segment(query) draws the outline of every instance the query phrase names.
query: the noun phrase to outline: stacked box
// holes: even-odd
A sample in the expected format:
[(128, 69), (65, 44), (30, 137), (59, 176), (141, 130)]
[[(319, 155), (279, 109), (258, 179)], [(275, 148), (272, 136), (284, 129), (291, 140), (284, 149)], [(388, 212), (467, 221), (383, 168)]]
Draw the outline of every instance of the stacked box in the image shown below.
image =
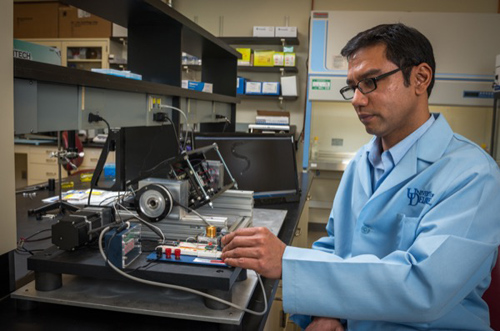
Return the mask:
[(254, 53), (254, 66), (259, 66), (270, 67), (274, 66), (274, 54), (275, 52), (271, 50), (255, 50)]
[(242, 56), (242, 58), (237, 60), (237, 64), (240, 66), (251, 66), (252, 64), (251, 57), (252, 59), (252, 49), (250, 48), (236, 48), (236, 52), (237, 50)]
[(246, 79), (243, 77), (237, 77), (237, 94), (244, 94), (245, 92), (245, 87)]
[(245, 94), (249, 94), (260, 95), (262, 92), (262, 82), (246, 81), (245, 84)]

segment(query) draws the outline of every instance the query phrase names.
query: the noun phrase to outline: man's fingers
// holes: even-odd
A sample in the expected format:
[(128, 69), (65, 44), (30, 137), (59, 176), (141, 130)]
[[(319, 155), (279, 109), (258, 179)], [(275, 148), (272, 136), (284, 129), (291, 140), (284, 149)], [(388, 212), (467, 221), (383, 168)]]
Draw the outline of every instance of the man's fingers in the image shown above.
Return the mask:
[(238, 258), (242, 257), (251, 258), (258, 258), (262, 255), (259, 249), (258, 248), (250, 247), (243, 247), (239, 246), (239, 247), (234, 249), (223, 252), (222, 256), (221, 257), (222, 259), (231, 258)]
[(228, 251), (237, 247), (248, 247), (257, 246), (263, 243), (262, 236), (258, 236), (257, 231), (247, 231), (243, 232), (235, 232), (228, 235), (223, 238), (227, 240), (223, 240), (224, 246), (223, 252)]
[(238, 257), (240, 258), (230, 258), (224, 259), (224, 263), (231, 266), (236, 267), (240, 267), (240, 268), (253, 270), (259, 273), (260, 273), (260, 264), (258, 260), (257, 259), (242, 257)]

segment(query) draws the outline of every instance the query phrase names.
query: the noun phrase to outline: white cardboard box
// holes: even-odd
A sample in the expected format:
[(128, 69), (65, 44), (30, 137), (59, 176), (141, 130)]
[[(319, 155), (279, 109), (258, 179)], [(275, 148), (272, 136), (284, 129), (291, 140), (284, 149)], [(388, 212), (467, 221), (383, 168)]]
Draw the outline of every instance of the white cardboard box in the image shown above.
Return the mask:
[(298, 31), (297, 27), (275, 27), (275, 37), (293, 37), (293, 38), (297, 37), (298, 33)]
[(262, 94), (267, 95), (279, 95), (279, 87), (280, 83), (276, 82), (262, 82)]
[(275, 35), (275, 30), (274, 26), (254, 26), (253, 29), (253, 37), (274, 37)]
[(286, 96), (298, 96), (297, 89), (298, 91), (297, 76), (282, 76), (281, 79), (281, 95)]
[(262, 92), (262, 82), (245, 81), (245, 94), (261, 94)]

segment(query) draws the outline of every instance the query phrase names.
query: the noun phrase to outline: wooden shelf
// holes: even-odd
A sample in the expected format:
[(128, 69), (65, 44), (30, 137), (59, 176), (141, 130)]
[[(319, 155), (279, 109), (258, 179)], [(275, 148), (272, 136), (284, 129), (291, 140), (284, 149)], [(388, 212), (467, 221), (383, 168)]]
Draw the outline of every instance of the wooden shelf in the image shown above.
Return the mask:
[(277, 37), (238, 37), (221, 37), (218, 38), (230, 45), (283, 45), (283, 43), (286, 45), (299, 45), (299, 41), (298, 37), (293, 38)]

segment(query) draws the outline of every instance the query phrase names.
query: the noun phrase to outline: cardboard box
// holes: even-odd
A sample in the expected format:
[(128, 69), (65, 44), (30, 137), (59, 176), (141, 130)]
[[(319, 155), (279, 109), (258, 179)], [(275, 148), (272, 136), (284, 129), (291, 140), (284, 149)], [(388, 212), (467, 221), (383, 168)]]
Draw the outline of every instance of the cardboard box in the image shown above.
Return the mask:
[(245, 92), (245, 86), (246, 78), (242, 77), (237, 77), (237, 86), (236, 93), (239, 94), (244, 94)]
[(271, 50), (255, 50), (254, 53), (254, 58), (253, 65), (256, 66), (270, 67), (274, 66), (274, 54), (275, 52)]
[(60, 3), (58, 2), (41, 2), (33, 3), (27, 2), (25, 3), (14, 3), (14, 38), (58, 38), (58, 19)]
[(284, 66), (287, 67), (295, 67), (296, 65), (296, 57), (295, 53), (284, 53)]
[(257, 110), (257, 115), (260, 116), (275, 116), (279, 117), (284, 116), (290, 117), (290, 112), (286, 111), (282, 111), (264, 110)]
[(260, 95), (262, 92), (262, 82), (246, 81), (245, 84), (245, 94), (249, 94)]
[(264, 95), (279, 95), (280, 93), (280, 88), (279, 90), (280, 84), (279, 82), (262, 82), (262, 92), (260, 92)]
[(298, 96), (298, 92), (297, 76), (282, 76), (281, 79), (281, 95), (284, 96)]
[(242, 58), (237, 60), (237, 64), (240, 66), (248, 66), (252, 65), (251, 58), (252, 60), (252, 49), (250, 48), (236, 48), (236, 52), (237, 50), (242, 56)]
[(273, 56), (273, 60), (274, 66), (284, 66), (284, 53), (282, 52), (275, 52)]
[(61, 6), (59, 9), (59, 38), (108, 38), (112, 36), (112, 24), (111, 22), (97, 16), (71, 6)]
[(213, 84), (209, 83), (201, 82), (186, 80), (182, 80), (182, 88), (209, 93), (213, 93)]
[(253, 37), (274, 37), (275, 35), (275, 31), (274, 26), (254, 26), (253, 29)]
[(298, 33), (298, 31), (297, 27), (275, 27), (275, 37), (288, 37), (293, 38), (297, 37)]

